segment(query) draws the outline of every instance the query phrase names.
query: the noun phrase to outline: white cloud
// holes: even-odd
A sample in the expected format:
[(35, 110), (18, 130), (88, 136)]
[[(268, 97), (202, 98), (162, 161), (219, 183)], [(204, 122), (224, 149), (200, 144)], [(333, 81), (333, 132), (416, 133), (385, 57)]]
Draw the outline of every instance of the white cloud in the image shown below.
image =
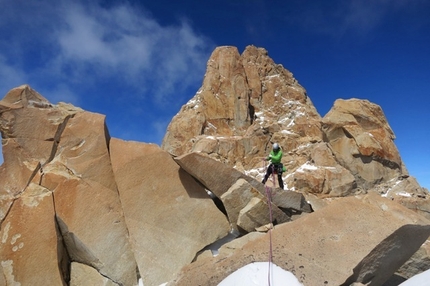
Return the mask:
[(184, 21), (175, 26), (164, 27), (160, 25), (144, 11), (135, 9), (128, 5), (124, 4), (109, 9), (99, 8), (85, 10), (82, 6), (76, 5), (68, 10), (65, 15), (66, 28), (58, 32), (58, 41), (60, 48), (59, 63), (62, 68), (73, 62), (80, 71), (92, 71), (102, 77), (118, 76), (132, 86), (143, 88), (148, 81), (152, 87), (152, 91), (157, 98), (162, 98), (165, 93), (173, 92), (173, 88), (183, 84), (190, 84), (192, 80), (201, 78), (202, 69), (207, 59), (208, 49), (205, 39), (195, 34), (191, 27)]
[[(141, 7), (135, 6), (122, 1), (118, 5), (105, 8), (93, 1), (89, 3), (69, 0), (57, 1), (44, 0), (31, 4), (21, 0), (12, 1), (0, 0), (1, 6), (4, 2), (8, 10), (0, 13), (0, 32), (3, 36), (13, 27), (17, 33), (9, 33), (8, 38), (0, 38), (0, 73), (11, 75), (0, 81), (0, 86), (10, 85), (9, 89), (15, 86), (17, 79), (26, 80), (32, 87), (35, 82), (46, 90), (85, 90), (86, 86), (94, 87), (105, 81), (115, 81), (142, 94), (146, 92), (146, 96), (161, 103), (166, 97), (173, 96), (174, 89), (185, 88), (201, 80), (206, 62), (212, 47), (209, 40), (196, 33), (186, 20), (169, 26), (162, 26)], [(1, 58), (17, 58), (16, 65), (5, 65)], [(17, 17), (11, 17), (11, 13), (16, 13)]]
[(18, 69), (14, 66), (8, 63), (5, 57), (0, 54), (0, 88), (1, 96), (3, 96), (12, 88), (23, 84), (27, 81), (25, 74), (22, 70)]

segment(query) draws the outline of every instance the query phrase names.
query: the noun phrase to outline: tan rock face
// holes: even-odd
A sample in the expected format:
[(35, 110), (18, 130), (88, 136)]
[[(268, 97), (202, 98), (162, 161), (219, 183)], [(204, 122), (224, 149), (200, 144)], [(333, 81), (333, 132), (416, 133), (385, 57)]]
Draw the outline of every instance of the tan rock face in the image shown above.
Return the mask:
[(98, 281), (106, 285), (137, 285), (137, 266), (145, 284), (157, 285), (167, 281), (181, 268), (192, 260), (201, 249), (228, 234), (230, 227), (225, 215), (217, 208), (202, 186), (176, 164), (169, 154), (154, 145), (109, 139), (103, 115), (87, 112), (66, 104), (52, 105), (27, 85), (11, 90), (0, 103), (1, 112), (0, 127), (2, 131), (5, 162), (0, 168), (0, 229), (1, 285), (12, 285), (16, 282), (27, 285), (56, 285), (69, 284), (78, 285), (83, 281)]
[[(273, 253), (273, 262), (284, 269), (293, 272), (298, 279), (305, 285), (341, 285), (346, 279), (352, 275), (354, 267), (382, 241), (403, 225), (412, 224), (425, 226), (430, 222), (394, 202), (375, 195), (370, 195), (359, 198), (351, 197), (338, 199), (320, 210), (295, 221), (276, 226), (272, 234), (258, 237), (233, 253), (228, 252), (224, 254), (221, 249), (217, 257), (200, 259), (184, 268), (174, 281), (167, 285), (216, 285), (235, 270), (249, 263), (257, 261), (267, 261), (269, 254), (270, 237), (272, 237)], [(373, 273), (392, 274), (394, 270), (384, 264), (372, 269)], [(404, 240), (406, 236), (401, 236), (398, 240), (402, 246), (407, 246), (411, 237)], [(398, 253), (404, 258), (411, 255)], [(339, 258), (333, 260), (333, 255)]]
[(420, 248), (420, 249), (411, 256), (411, 258), (396, 271), (396, 274), (407, 279), (408, 279), (419, 273), (427, 271), (430, 267), (430, 248), (429, 241), (426, 241)]
[[(127, 235), (128, 233), (110, 159), (108, 148), (108, 138), (104, 131), (105, 127), (104, 116), (86, 112), (80, 112), (70, 119), (62, 134), (57, 153), (53, 161), (56, 165), (51, 168), (47, 165), (49, 172), (42, 167), (43, 172), (47, 172), (43, 177), (41, 182), (43, 186), (45, 176), (49, 178), (51, 173), (56, 177), (48, 180), (54, 187), (55, 179), (61, 178), (54, 190), (54, 196), (56, 208), (56, 216), (60, 223), (60, 230), (70, 254), (78, 256), (74, 261), (92, 266), (103, 275), (108, 277), (114, 281), (126, 284), (136, 282), (136, 263)], [(68, 172), (68, 176), (62, 176), (64, 169), (58, 173), (57, 168), (62, 165)], [(75, 245), (74, 241), (80, 241), (79, 245)], [(112, 242), (116, 243), (116, 247), (112, 247)]]
[[(284, 148), (286, 152), (310, 141), (322, 141), (322, 135), (319, 125), (320, 117), (307, 96), (304, 90), (293, 77), (291, 73), (279, 65), (275, 64), (264, 49), (248, 46), (241, 56), (235, 47), (220, 47), (215, 50), (208, 62), (208, 66), (203, 84), (193, 99), (188, 102), (174, 118), (170, 124), (163, 140), (162, 148), (174, 155), (181, 155), (191, 151), (197, 151), (205, 153), (215, 159), (240, 169), (249, 170), (260, 164), (260, 157), (267, 155), (267, 151), (273, 141), (278, 141)], [(297, 137), (304, 136), (299, 143)], [(191, 117), (193, 124), (188, 124)]]
[(365, 100), (352, 99), (350, 100), (337, 100), (333, 107), (323, 119), (323, 129), (337, 160), (341, 165), (349, 170), (357, 179), (358, 185), (367, 188), (374, 185), (376, 181), (386, 181), (399, 176), (402, 172), (402, 162), (398, 151), (393, 141), (395, 137), (380, 107)]
[[(337, 100), (329, 113), (322, 119), (304, 90), (290, 72), (274, 62), (265, 49), (250, 46), (240, 55), (236, 47), (217, 47), (208, 61), (206, 74), (201, 88), (189, 102), (185, 104), (171, 122), (163, 140), (162, 148), (175, 156), (180, 156), (190, 152), (199, 152), (260, 180), (263, 176), (262, 160), (270, 151), (272, 143), (277, 142), (282, 147), (284, 154), (283, 162), (287, 169), (283, 176), (287, 189), (305, 193), (311, 193), (321, 197), (334, 197), (351, 195), (368, 190), (381, 183), (392, 182), (395, 178), (406, 179), (408, 175), (394, 142), (395, 137), (380, 107), (365, 100)], [(421, 189), (418, 185), (408, 181), (403, 184), (409, 189)], [(303, 172), (309, 166), (316, 171)]]
[(335, 167), (305, 168), (298, 169), (294, 174), (295, 187), (302, 192), (321, 195), (321, 197), (328, 196), (338, 197), (351, 195), (356, 188), (356, 184), (354, 176), (346, 169), (338, 165)]
[(91, 267), (84, 264), (77, 263), (76, 261), (71, 264), (71, 273), (70, 286), (94, 285), (107, 286), (114, 286), (119, 285), (102, 276), (98, 271)]
[[(235, 47), (227, 47), (223, 49), (216, 49), (212, 55), (213, 59), (208, 61), (207, 72), (203, 84), (203, 88), (200, 90), (201, 94), (202, 104), (208, 108), (205, 111), (205, 115), (208, 121), (207, 125), (213, 124), (211, 126), (207, 126), (209, 134), (215, 130), (222, 129), (213, 133), (214, 134), (227, 132), (231, 130), (236, 132), (243, 128), (247, 128), (250, 124), (251, 118), (248, 110), (249, 106), (248, 87), (244, 70), (239, 53)], [(226, 128), (225, 132), (222, 128)]]
[[(5, 262), (15, 281), (27, 285), (40, 285), (44, 284), (61, 285), (68, 282), (70, 278), (69, 267), (71, 260), (91, 266), (102, 275), (117, 283), (131, 285), (137, 281), (135, 262), (128, 239), (128, 234), (115, 181), (113, 175), (108, 150), (108, 137), (105, 131), (104, 116), (83, 111), (68, 105), (52, 105), (28, 86), (22, 86), (11, 91), (0, 103), (2, 107), (1, 122), (5, 155), (5, 163), (0, 167), (2, 184), (0, 192), (2, 216), (0, 228), (2, 232), (6, 231), (5, 226), (9, 224), (15, 235), (21, 235), (21, 243), (15, 238), (11, 253), (6, 240), (2, 245), (0, 257), (10, 257)], [(45, 279), (43, 283), (37, 279)]]
[(354, 274), (349, 277), (342, 285), (347, 286), (353, 282), (357, 281), (371, 285), (383, 285), (399, 267), (403, 265), (420, 247), (428, 238), (430, 235), (430, 225), (415, 225), (410, 224), (402, 226), (376, 246), (354, 269)]
[[(26, 85), (11, 90), (0, 102), (1, 117), (0, 118), (0, 128), (3, 137), (2, 144), (4, 163), (0, 169), (0, 180), (2, 183), (0, 201), (0, 220), (4, 217), (12, 199), (16, 196), (23, 192), (33, 177), (38, 175), (41, 165), (49, 161), (51, 154), (56, 147), (58, 141), (58, 137), (65, 120), (69, 116), (69, 112), (60, 107), (56, 108), (42, 108), (34, 106), (50, 106), (46, 99)], [(35, 128), (42, 126), (44, 128)]]
[(112, 164), (122, 203), (133, 250), (144, 285), (159, 285), (171, 279), (173, 275), (195, 258), (196, 253), (206, 246), (227, 235), (230, 229), (229, 223), (223, 213), (219, 211), (202, 186), (176, 164), (169, 154), (153, 144), (147, 144), (135, 142), (128, 142), (117, 139), (112, 139), (110, 145)]
[[(55, 220), (55, 213), (52, 194), (49, 190), (37, 190), (33, 187), (26, 191), (22, 197), (14, 200), (5, 219), (1, 222), (0, 239), (0, 285), (63, 285), (68, 278), (67, 263), (68, 257), (58, 236)], [(2, 284), (2, 278), (5, 280)]]

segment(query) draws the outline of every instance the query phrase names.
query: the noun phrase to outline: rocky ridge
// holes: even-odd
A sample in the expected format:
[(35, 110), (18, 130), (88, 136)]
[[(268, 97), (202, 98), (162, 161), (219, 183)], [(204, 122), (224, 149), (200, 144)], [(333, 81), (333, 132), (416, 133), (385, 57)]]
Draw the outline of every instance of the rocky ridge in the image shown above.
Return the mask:
[[(267, 155), (273, 142), (278, 142), (284, 150), (284, 164), (287, 169), (284, 178), (287, 189), (329, 197), (345, 196), (363, 192), (381, 184), (398, 185), (410, 195), (427, 195), (428, 191), (421, 188), (414, 178), (410, 177), (394, 143), (395, 136), (380, 107), (366, 100), (353, 99), (336, 101), (332, 109), (322, 118), (316, 110), (306, 92), (289, 71), (274, 63), (265, 49), (249, 45), (241, 55), (235, 47), (220, 47), (215, 50), (209, 60), (202, 86), (197, 93), (179, 112), (172, 120), (163, 139), (162, 148), (175, 156), (190, 152), (200, 152), (254, 177), (261, 178), (263, 166), (262, 158)], [(395, 197), (398, 192), (391, 191), (388, 196)], [(191, 119), (195, 124), (188, 124)]]
[[(241, 56), (235, 47), (218, 47), (210, 58), (202, 87), (171, 121), (161, 148), (154, 144), (126, 141), (110, 137), (103, 115), (92, 113), (65, 103), (53, 104), (26, 85), (12, 89), (0, 102), (0, 117), (4, 162), (0, 169), (0, 285), (81, 285), (85, 282), (95, 285), (136, 285), (139, 278), (147, 285), (159, 285), (167, 281), (169, 285), (216, 285), (229, 274), (248, 263), (268, 260), (268, 238), (273, 237), (273, 262), (292, 273), (305, 285), (348, 285), (357, 282), (373, 285), (396, 285), (393, 281), (407, 278), (430, 268), (428, 241), (430, 231), (428, 191), (420, 187), (408, 173), (393, 142), (394, 135), (380, 107), (365, 100), (338, 100), (326, 116), (320, 117), (304, 90), (290, 72), (273, 62), (264, 49), (248, 46)], [(267, 196), (267, 190), (260, 182), (263, 169), (262, 159), (275, 141), (280, 143), (284, 151), (286, 191), (270, 185), (271, 201)], [(213, 247), (228, 236), (233, 241), (219, 248), (219, 256), (212, 256)], [(156, 163), (163, 170), (162, 174), (152, 167)], [(268, 214), (269, 204), (273, 212), (272, 222)]]

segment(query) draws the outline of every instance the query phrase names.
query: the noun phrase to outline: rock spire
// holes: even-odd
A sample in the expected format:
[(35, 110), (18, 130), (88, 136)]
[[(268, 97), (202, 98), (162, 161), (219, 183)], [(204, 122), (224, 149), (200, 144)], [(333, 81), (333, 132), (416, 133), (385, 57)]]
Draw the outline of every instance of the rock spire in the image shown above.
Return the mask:
[[(408, 173), (394, 143), (395, 136), (386, 119), (381, 107), (367, 100), (353, 99), (336, 101), (333, 107), (323, 118), (319, 115), (303, 87), (298, 82), (289, 71), (272, 60), (265, 49), (249, 45), (241, 55), (235, 47), (217, 47), (208, 61), (206, 73), (201, 87), (190, 101), (186, 103), (172, 120), (163, 139), (162, 148), (174, 156), (178, 156), (191, 152), (199, 152), (262, 180), (264, 164), (262, 160), (270, 150), (272, 143), (276, 142), (280, 144), (284, 153), (284, 165), (288, 171), (283, 176), (288, 189), (306, 193), (333, 197), (346, 196), (367, 191), (383, 183), (393, 187), (400, 184), (410, 193), (427, 194)], [(393, 191), (389, 196), (396, 196)]]

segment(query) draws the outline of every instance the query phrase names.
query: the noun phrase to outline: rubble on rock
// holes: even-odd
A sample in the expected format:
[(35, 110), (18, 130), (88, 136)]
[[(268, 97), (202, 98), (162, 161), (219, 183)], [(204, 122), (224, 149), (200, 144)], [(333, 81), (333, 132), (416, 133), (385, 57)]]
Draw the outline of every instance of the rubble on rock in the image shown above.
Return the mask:
[[(408, 278), (430, 267), (428, 243), (430, 219), (428, 191), (420, 187), (404, 166), (394, 142), (395, 137), (380, 107), (366, 100), (337, 100), (327, 115), (321, 118), (304, 90), (290, 72), (272, 61), (265, 49), (250, 46), (240, 55), (235, 47), (217, 47), (210, 58), (202, 87), (171, 121), (161, 146), (110, 138), (104, 116), (63, 103), (53, 104), (26, 84), (13, 89), (0, 101), (0, 117), (4, 162), (0, 167), (0, 285), (81, 285), (83, 281), (108, 285), (136, 285), (140, 277), (145, 285), (158, 285), (167, 281), (169, 285), (215, 285), (236, 270), (252, 262), (266, 262), (271, 254), (276, 265), (292, 273), (305, 285), (343, 285), (358, 283), (380, 285), (394, 277)], [(265, 169), (264, 159), (274, 141), (282, 146), (286, 171), (283, 175), (287, 190), (282, 190), (269, 181), (266, 186), (260, 183)], [(204, 250), (215, 246), (219, 247), (216, 257)], [(221, 242), (228, 237), (231, 241), (221, 247)], [(273, 253), (269, 253), (269, 240), (273, 245)]]

